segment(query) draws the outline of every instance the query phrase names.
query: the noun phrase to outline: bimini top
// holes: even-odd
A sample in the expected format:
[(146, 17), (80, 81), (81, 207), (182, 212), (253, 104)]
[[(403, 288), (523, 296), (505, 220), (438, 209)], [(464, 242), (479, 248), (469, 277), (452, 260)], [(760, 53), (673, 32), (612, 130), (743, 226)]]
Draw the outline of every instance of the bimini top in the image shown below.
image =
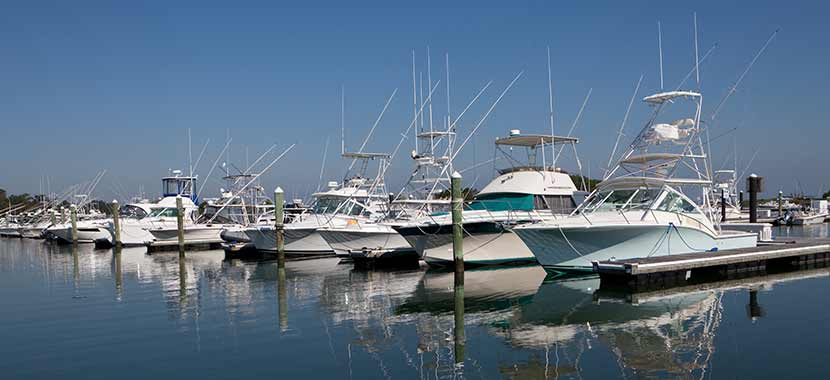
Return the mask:
[(518, 146), (534, 148), (540, 145), (554, 143), (554, 144), (577, 143), (579, 138), (547, 135), (515, 135), (507, 137), (497, 138), (495, 142), (496, 145), (501, 145)]
[(624, 177), (624, 176), (604, 181), (597, 186), (601, 189), (612, 187), (618, 188), (629, 187), (649, 186), (654, 187), (661, 186), (665, 184), (672, 185), (706, 185), (711, 184), (711, 181), (702, 179), (688, 178), (667, 178), (645, 177)]
[(659, 93), (642, 98), (644, 102), (654, 104), (660, 104), (674, 99), (680, 97), (701, 97), (700, 93), (689, 91), (671, 91)]
[(387, 159), (391, 157), (391, 155), (386, 153), (379, 153), (357, 152), (345, 152), (340, 155), (345, 158), (366, 159), (383, 158)]

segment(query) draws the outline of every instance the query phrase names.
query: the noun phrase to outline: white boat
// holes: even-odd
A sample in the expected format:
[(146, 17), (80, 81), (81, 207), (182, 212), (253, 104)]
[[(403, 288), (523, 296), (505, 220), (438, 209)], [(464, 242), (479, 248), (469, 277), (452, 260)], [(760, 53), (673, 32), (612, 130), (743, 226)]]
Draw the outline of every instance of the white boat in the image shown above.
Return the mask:
[[(359, 220), (366, 221), (374, 218), (378, 218), (385, 213), (388, 200), (383, 192), (376, 191), (379, 187), (369, 180), (362, 177), (349, 179), (345, 185), (338, 187), (336, 183), (329, 183), (329, 190), (324, 192), (316, 193), (312, 196), (316, 199), (311, 212), (294, 216), (294, 220), (284, 225), (284, 248), (287, 255), (311, 256), (318, 255), (333, 255), (334, 251), (327, 241), (322, 237), (318, 230), (323, 227), (336, 228), (357, 224)], [(276, 236), (275, 227), (271, 224), (252, 226), (244, 230), (248, 237), (258, 251), (269, 253), (276, 253)]]
[(11, 221), (7, 219), (1, 227), (0, 225), (0, 236), (5, 237), (13, 237), (11, 238), (21, 237), (20, 230), (19, 232), (20, 225), (15, 222)]
[[(449, 199), (438, 199), (436, 195), (444, 193), (448, 190), (449, 178), (448, 166), (455, 132), (439, 132), (424, 132), (417, 134), (417, 142), (411, 156), (415, 164), (415, 168), (405, 186), (392, 200), (389, 205), (389, 212), (381, 219), (359, 220), (342, 226), (326, 226), (318, 231), (338, 256), (351, 258), (357, 261), (417, 262), (422, 256), (392, 227), (403, 225), (425, 216), (438, 212), (445, 212), (449, 210)], [(444, 154), (435, 154), (440, 150), (444, 150)]]
[[(536, 259), (519, 238), (512, 233), (508, 227), (537, 221), (547, 218), (567, 216), (581, 200), (585, 193), (579, 191), (568, 173), (546, 165), (545, 152), (548, 147), (553, 151), (555, 146), (577, 144), (577, 138), (546, 135), (522, 135), (514, 129), (509, 137), (500, 138), (495, 141), (497, 151), (506, 156), (508, 162), (521, 162), (519, 158), (513, 157), (514, 149), (527, 151), (527, 165), (515, 166), (500, 170), (498, 175), (480, 191), (462, 213), (464, 236), (463, 240), (465, 265), (492, 265), (534, 263)], [(451, 265), (453, 261), (451, 214), (445, 212), (426, 216), (409, 224), (394, 227), (423, 257), (428, 264), (439, 266)], [(537, 158), (541, 153), (542, 165), (537, 164)]]
[[(99, 239), (106, 238), (109, 234), (107, 231), (106, 220), (100, 219), (93, 219), (89, 220), (79, 220), (76, 222), (77, 238), (77, 243), (93, 243)], [(56, 240), (63, 243), (73, 243), (72, 228), (72, 223), (59, 223), (46, 229), (46, 233)]]
[[(181, 176), (181, 171), (173, 171), (173, 175), (162, 178), (163, 191), (162, 197), (158, 202), (150, 204), (144, 203), (129, 204), (122, 206), (120, 211), (123, 218), (119, 219), (121, 244), (125, 247), (138, 246), (143, 246), (155, 239), (149, 230), (156, 230), (177, 229), (177, 213), (176, 196), (181, 196), (184, 213), (183, 220), (185, 226), (192, 225), (198, 211), (198, 207), (194, 201), (198, 199), (192, 192), (195, 177)], [(112, 245), (114, 241), (114, 223), (110, 220), (106, 223), (107, 235), (97, 243), (103, 245)]]
[[(592, 261), (622, 259), (721, 250), (756, 246), (758, 237), (756, 233), (726, 230), (727, 226), (719, 224), (719, 214), (713, 194), (711, 165), (700, 133), (701, 93), (689, 91), (671, 91), (645, 97), (644, 101), (655, 108), (650, 120), (591, 195), (567, 218), (517, 226), (513, 230), (531, 250), (539, 262), (547, 269), (554, 272), (591, 270)], [(685, 117), (672, 122), (658, 122), (668, 110), (678, 112)], [(687, 117), (690, 102), (693, 114), (692, 118)]]

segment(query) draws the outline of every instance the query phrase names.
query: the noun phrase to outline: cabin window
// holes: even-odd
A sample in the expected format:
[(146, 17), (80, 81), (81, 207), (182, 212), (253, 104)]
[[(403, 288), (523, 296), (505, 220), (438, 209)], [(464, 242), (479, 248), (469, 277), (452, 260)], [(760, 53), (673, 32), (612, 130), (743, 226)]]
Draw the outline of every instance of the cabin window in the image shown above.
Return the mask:
[(467, 208), (471, 210), (504, 211), (532, 211), (534, 208), (534, 198), (532, 194), (509, 193), (492, 193), (478, 196)]
[(653, 189), (641, 188), (636, 192), (629, 202), (627, 209), (647, 209), (654, 201), (658, 197), (660, 193), (660, 189)]
[(570, 214), (577, 206), (572, 196), (560, 195), (548, 195), (543, 197), (548, 209), (557, 214)]
[(128, 218), (141, 219), (147, 216), (149, 214), (145, 210), (139, 207), (128, 205), (120, 207), (119, 212), (120, 216)]
[(161, 208), (157, 209), (153, 209), (151, 215), (153, 217), (176, 217), (178, 214), (178, 210), (175, 208)]

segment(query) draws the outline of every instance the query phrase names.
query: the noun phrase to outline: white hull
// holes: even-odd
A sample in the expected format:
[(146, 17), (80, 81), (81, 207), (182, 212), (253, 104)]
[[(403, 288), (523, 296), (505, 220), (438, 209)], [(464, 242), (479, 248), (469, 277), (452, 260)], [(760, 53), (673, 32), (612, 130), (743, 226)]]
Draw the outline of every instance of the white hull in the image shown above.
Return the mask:
[(535, 226), (520, 228), (514, 230), (534, 254), (541, 265), (547, 269), (562, 270), (591, 270), (593, 261), (636, 258), (751, 247), (757, 246), (757, 234), (751, 233), (725, 231), (716, 237), (692, 227), (662, 224), (634, 224), (630, 225), (593, 225), (552, 227), (548, 226), (541, 227)]
[(416, 255), (414, 250), (405, 239), (390, 227), (381, 225), (373, 225), (366, 228), (345, 228), (331, 229), (325, 228), (318, 231), (322, 237), (335, 252), (339, 256), (350, 256), (350, 252), (357, 251), (382, 251), (411, 252)]
[[(328, 244), (317, 231), (318, 227), (315, 226), (311, 227), (289, 228), (286, 224), (284, 245), (286, 254), (293, 255), (332, 255), (333, 251)], [(273, 227), (253, 227), (246, 230), (246, 234), (257, 250), (272, 253), (276, 253), (276, 233)]]
[(828, 218), (828, 214), (824, 213), (826, 214), (821, 214), (805, 216), (797, 216), (793, 219), (792, 224), (795, 225), (804, 225), (819, 224), (824, 222), (824, 220)]
[[(222, 241), (220, 234), (225, 225), (203, 225), (195, 224), (183, 228), (184, 240), (185, 244), (202, 243), (217, 243)], [(172, 227), (174, 228), (150, 229), (147, 231), (152, 235), (153, 239), (148, 245), (155, 243), (165, 243), (178, 242), (178, 227)]]
[[(93, 243), (96, 239), (106, 238), (109, 234), (104, 227), (95, 224), (77, 223), (77, 243)], [(73, 243), (71, 223), (48, 228), (47, 233), (64, 242)]]
[(0, 228), (0, 236), (7, 237), (21, 237), (18, 227), (4, 227)]

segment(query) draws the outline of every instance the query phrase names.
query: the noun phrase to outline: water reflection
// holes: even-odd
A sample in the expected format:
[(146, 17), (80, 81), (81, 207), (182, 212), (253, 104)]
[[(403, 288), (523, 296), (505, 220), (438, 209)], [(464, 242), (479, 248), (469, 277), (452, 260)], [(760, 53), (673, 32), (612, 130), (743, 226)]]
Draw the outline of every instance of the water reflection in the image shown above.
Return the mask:
[[(730, 311), (744, 324), (764, 323), (776, 304), (770, 301), (772, 287), (804, 279), (830, 278), (830, 269), (817, 269), (638, 293), (603, 287), (599, 279), (590, 277), (551, 281), (538, 266), (467, 270), (463, 287), (455, 286), (454, 273), (423, 268), (365, 270), (331, 259), (289, 261), (281, 268), (276, 261), (226, 261), (222, 251), (147, 254), (144, 249), (94, 250), (90, 246), (62, 247), (17, 240), (0, 242), (0, 273), (29, 274), (50, 290), (45, 294), (35, 292), (30, 308), (54, 307), (53, 313), (75, 310), (101, 318), (91, 320), (72, 318), (72, 330), (56, 324), (65, 335), (84, 330), (85, 340), (68, 340), (92, 353), (112, 349), (108, 339), (121, 336), (140, 348), (163, 342), (189, 368), (197, 363), (234, 358), (236, 375), (263, 373), (298, 375), (312, 373), (327, 377), (414, 377), (422, 379), (462, 377), (593, 378), (636, 377), (701, 378), (709, 374), (718, 350), (718, 337), (728, 310), (723, 299), (739, 297), (739, 305)], [(22, 352), (0, 350), (0, 370), (6, 360), (38, 348), (55, 331), (30, 329), (22, 321), (15, 325), (6, 318), (6, 329), (22, 328), (21, 336), (8, 341)], [(289, 362), (315, 357), (315, 368), (273, 368), (274, 358)], [(136, 329), (123, 329), (124, 320), (141, 320)], [(39, 359), (56, 359), (47, 351)], [(81, 296), (68, 304), (61, 299)], [(55, 351), (67, 349), (58, 342)]]

